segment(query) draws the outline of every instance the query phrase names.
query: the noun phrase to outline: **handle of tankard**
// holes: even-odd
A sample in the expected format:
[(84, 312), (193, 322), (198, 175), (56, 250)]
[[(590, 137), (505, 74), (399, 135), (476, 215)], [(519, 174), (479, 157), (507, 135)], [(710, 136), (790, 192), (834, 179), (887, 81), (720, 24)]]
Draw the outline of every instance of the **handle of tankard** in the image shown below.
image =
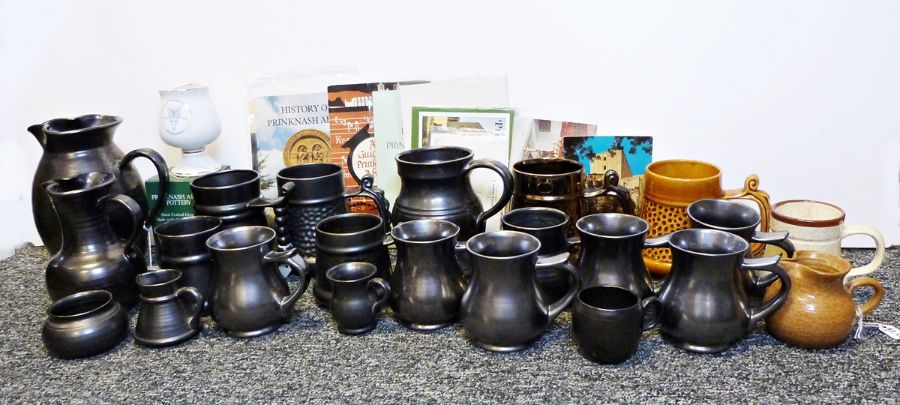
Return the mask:
[(98, 201), (98, 206), (104, 206), (108, 204), (117, 204), (123, 206), (132, 218), (131, 231), (125, 244), (128, 255), (138, 254), (139, 250), (136, 245), (143, 230), (144, 220), (143, 210), (136, 200), (124, 194), (112, 196), (108, 196)]
[(584, 199), (594, 198), (602, 196), (612, 196), (617, 200), (624, 214), (635, 215), (635, 205), (631, 197), (630, 193), (626, 188), (619, 186), (619, 174), (614, 170), (607, 170), (604, 175), (603, 187), (591, 189), (586, 191), (583, 196)]
[[(300, 277), (300, 285), (288, 296), (278, 300), (279, 308), (280, 313), (283, 319), (289, 319), (291, 314), (291, 310), (296, 302), (308, 288), (311, 276), (310, 267), (303, 259), (296, 255), (296, 248), (291, 248), (283, 251), (271, 251), (266, 254), (263, 259), (265, 263), (275, 263), (288, 265), (294, 273)], [(299, 258), (299, 263), (296, 259)]]
[(876, 247), (874, 256), (870, 263), (859, 267), (852, 268), (849, 273), (845, 276), (845, 283), (852, 277), (860, 276), (871, 273), (878, 269), (883, 263), (885, 256), (885, 244), (883, 236), (875, 227), (865, 225), (850, 224), (852, 225), (845, 225), (840, 239), (853, 235), (864, 235), (868, 236), (874, 240)]
[(373, 314), (377, 314), (381, 309), (383, 309), (391, 295), (391, 288), (387, 281), (382, 278), (378, 277), (368, 281), (367, 285), (367, 289), (371, 290), (375, 293), (376, 300), (372, 305), (371, 309)]
[(143, 226), (149, 230), (153, 225), (159, 214), (166, 205), (170, 186), (170, 179), (167, 164), (162, 156), (157, 152), (148, 148), (139, 148), (127, 153), (118, 165), (119, 173), (135, 159), (139, 157), (147, 158), (153, 165), (157, 172), (159, 183), (159, 189), (156, 201), (146, 214), (146, 218), (143, 218)]
[(383, 225), (385, 229), (385, 233), (389, 234), (391, 229), (390, 222), (390, 216), (389, 203), (384, 196), (384, 192), (379, 188), (374, 186), (374, 177), (367, 175), (360, 179), (359, 184), (359, 190), (354, 192), (345, 194), (344, 198), (356, 197), (357, 196), (367, 197), (374, 201), (379, 215), (383, 221)]
[[(746, 177), (743, 189), (726, 190), (723, 199), (748, 199), (753, 201), (758, 205), (760, 212), (760, 230), (765, 232), (769, 230), (772, 211), (769, 194), (759, 188), (759, 176), (752, 174)], [(764, 250), (764, 246), (757, 244), (751, 246), (752, 254), (762, 254)]]
[(538, 262), (535, 267), (536, 269), (551, 268), (556, 268), (561, 269), (570, 274), (571, 284), (569, 289), (564, 296), (549, 305), (548, 313), (550, 321), (554, 320), (572, 301), (580, 288), (580, 276), (576, 268), (571, 264), (567, 262), (545, 263)]
[(200, 292), (194, 287), (189, 286), (180, 288), (176, 292), (176, 296), (180, 297), (184, 296), (190, 298), (191, 314), (188, 321), (192, 328), (199, 325), (201, 315), (204, 304), (204, 298)]
[[(763, 232), (757, 231), (751, 238), (751, 242), (763, 244), (770, 244), (778, 247), (785, 251), (787, 258), (793, 257), (796, 249), (791, 241), (787, 239), (789, 235), (787, 231)], [(753, 288), (754, 292), (762, 292), (778, 278), (777, 274), (771, 272), (764, 276), (760, 276), (755, 272), (750, 272), (750, 278), (753, 284)]]
[(484, 159), (477, 159), (468, 163), (464, 169), (464, 173), (468, 176), (469, 172), (477, 168), (484, 168), (489, 169), (497, 173), (500, 177), (503, 184), (503, 188), (500, 199), (491, 207), (478, 215), (475, 224), (477, 230), (482, 230), (487, 219), (501, 211), (507, 204), (511, 198), (513, 189), (513, 179), (512, 174), (508, 168), (502, 163), (496, 160)]
[(779, 264), (781, 255), (758, 258), (744, 258), (741, 267), (741, 271), (765, 271), (777, 274), (777, 278), (781, 281), (780, 288), (776, 296), (758, 306), (751, 306), (750, 321), (748, 325), (748, 331), (755, 327), (757, 323), (767, 317), (779, 308), (787, 298), (791, 287), (791, 281), (789, 276)]

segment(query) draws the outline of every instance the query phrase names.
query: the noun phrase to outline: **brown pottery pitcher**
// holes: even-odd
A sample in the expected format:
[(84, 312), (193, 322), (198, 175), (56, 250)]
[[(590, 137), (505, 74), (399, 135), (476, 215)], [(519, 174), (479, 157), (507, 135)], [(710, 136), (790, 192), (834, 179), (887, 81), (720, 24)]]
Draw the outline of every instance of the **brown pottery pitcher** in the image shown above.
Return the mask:
[[(769, 333), (778, 339), (790, 345), (811, 349), (823, 349), (839, 345), (848, 339), (852, 331), (856, 314), (856, 305), (853, 299), (853, 291), (865, 286), (874, 288), (873, 296), (859, 308), (865, 316), (880, 304), (883, 294), (882, 284), (870, 277), (854, 278), (846, 287), (842, 281), (851, 268), (851, 264), (841, 257), (827, 253), (810, 251), (797, 251), (793, 258), (782, 260), (781, 264), (792, 280), (792, 288), (784, 304), (766, 320), (766, 327)], [(766, 300), (775, 295), (781, 283), (777, 281), (766, 291)]]

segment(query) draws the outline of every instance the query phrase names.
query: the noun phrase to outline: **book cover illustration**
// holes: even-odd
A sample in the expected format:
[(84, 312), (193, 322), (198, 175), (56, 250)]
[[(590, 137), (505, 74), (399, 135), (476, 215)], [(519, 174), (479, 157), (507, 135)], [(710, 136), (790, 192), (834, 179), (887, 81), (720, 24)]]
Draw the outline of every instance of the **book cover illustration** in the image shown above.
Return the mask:
[(609, 169), (616, 170), (620, 177), (620, 185), (628, 189), (637, 207), (640, 207), (643, 179), (646, 168), (652, 161), (653, 138), (645, 136), (586, 136), (582, 137), (563, 137), (563, 149), (565, 158), (581, 162), (589, 179), (589, 183), (593, 185), (602, 185), (604, 172)]
[[(515, 110), (509, 109), (447, 108), (425, 107), (413, 107), (411, 143), (414, 148), (421, 146), (461, 146), (472, 150), (476, 159), (490, 159), (499, 161), (508, 166), (512, 133), (512, 125)], [(503, 185), (499, 176), (488, 170), (474, 170), (470, 176), (472, 186), (484, 208), (494, 206), (502, 194)], [(488, 220), (486, 226), (487, 230), (499, 229), (500, 219), (498, 214)]]
[[(379, 90), (395, 90), (398, 83), (363, 83), (361, 84), (337, 85), (329, 86), (327, 96), (329, 112), (330, 146), (330, 161), (342, 167), (345, 187), (357, 187), (360, 179), (368, 175), (376, 176), (376, 152), (373, 98), (372, 93)], [(364, 212), (377, 214), (377, 210), (370, 198), (356, 197), (350, 200), (350, 212)]]
[(528, 132), (528, 139), (522, 154), (522, 160), (542, 158), (564, 158), (563, 145), (563, 138), (574, 136), (588, 136), (596, 133), (597, 129), (597, 125), (563, 121), (559, 121), (539, 119), (534, 119)]
[(329, 117), (326, 93), (258, 97), (251, 102), (251, 109), (254, 125), (251, 132), (251, 145), (253, 152), (253, 169), (260, 173), (262, 193), (270, 198), (277, 195), (275, 177), (282, 168), (304, 163), (330, 162)]

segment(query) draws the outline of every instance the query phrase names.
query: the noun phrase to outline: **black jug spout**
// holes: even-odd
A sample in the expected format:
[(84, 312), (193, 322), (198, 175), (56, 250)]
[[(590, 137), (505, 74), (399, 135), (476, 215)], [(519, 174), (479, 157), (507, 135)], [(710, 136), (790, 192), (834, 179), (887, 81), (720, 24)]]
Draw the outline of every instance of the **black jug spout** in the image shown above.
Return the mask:
[(46, 136), (43, 130), (43, 124), (35, 124), (28, 127), (28, 131), (33, 134), (37, 141), (38, 141), (42, 148), (46, 145)]

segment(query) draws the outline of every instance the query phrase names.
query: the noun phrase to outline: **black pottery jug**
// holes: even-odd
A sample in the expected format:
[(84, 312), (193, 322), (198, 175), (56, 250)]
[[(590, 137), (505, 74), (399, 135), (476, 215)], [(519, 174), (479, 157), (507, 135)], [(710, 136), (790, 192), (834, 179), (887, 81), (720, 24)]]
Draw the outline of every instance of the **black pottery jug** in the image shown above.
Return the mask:
[[(217, 325), (232, 336), (246, 338), (258, 336), (277, 330), (281, 324), (289, 322), (294, 312), (294, 305), (307, 288), (311, 276), (307, 264), (295, 256), (296, 250), (275, 251), (276, 232), (270, 228), (259, 226), (243, 226), (220, 231), (208, 239), (206, 244), (212, 253), (217, 264), (212, 293), (208, 300), (210, 314)], [(300, 278), (298, 286), (291, 292), (285, 278), (278, 270), (278, 264), (288, 265)]]
[[(461, 227), (459, 238), (465, 240), (476, 234), (484, 232), (487, 219), (496, 214), (508, 203), (512, 194), (513, 178), (508, 168), (498, 161), (483, 159), (473, 160), (473, 152), (467, 148), (446, 146), (420, 148), (402, 152), (395, 157), (398, 173), (401, 179), (401, 188), (391, 215), (391, 223), (394, 225), (416, 219), (439, 219), (449, 221)], [(485, 210), (469, 182), (469, 173), (476, 168), (486, 168), (498, 173), (504, 186), (501, 195), (495, 205)]]
[[(676, 346), (686, 350), (705, 353), (713, 353), (725, 351), (751, 331), (755, 325), (779, 308), (786, 299), (791, 287), (790, 276), (778, 265), (780, 256), (771, 256), (759, 258), (747, 258), (746, 253), (751, 245), (739, 236), (719, 230), (691, 228), (675, 232), (670, 236), (669, 241), (673, 256), (671, 271), (665, 280), (658, 294), (662, 307), (660, 330), (664, 339)], [(768, 301), (759, 305), (753, 304), (743, 286), (740, 272), (755, 270), (776, 273), (781, 283), (778, 292)]]
[(583, 288), (601, 285), (620, 287), (630, 290), (642, 299), (653, 295), (652, 280), (641, 255), (642, 249), (668, 245), (668, 235), (656, 238), (646, 239), (650, 224), (636, 216), (617, 213), (601, 213), (586, 216), (577, 221), (576, 225), (580, 235), (582, 250), (577, 265), (581, 278)]
[[(168, 196), (169, 176), (165, 161), (159, 154), (151, 149), (141, 148), (125, 154), (112, 142), (115, 129), (123, 122), (121, 117), (102, 115), (85, 115), (71, 119), (63, 118), (50, 120), (40, 124), (33, 125), (28, 128), (43, 148), (43, 153), (36, 169), (32, 185), (32, 208), (36, 227), (43, 242), (51, 255), (59, 251), (62, 241), (62, 231), (59, 223), (53, 214), (50, 199), (42, 185), (47, 181), (58, 178), (68, 178), (85, 172), (107, 172), (115, 175), (110, 192), (114, 194), (124, 194), (135, 200), (146, 215), (144, 223), (147, 230), (153, 224)], [(148, 212), (148, 203), (142, 179), (131, 163), (136, 157), (146, 157), (155, 166), (160, 182), (159, 194), (152, 208)], [(120, 239), (125, 240), (131, 236), (129, 214), (120, 210), (111, 210), (106, 213), (113, 219), (113, 228)], [(147, 236), (141, 235), (137, 245), (142, 249)]]
[[(143, 215), (139, 204), (130, 197), (122, 194), (112, 196), (111, 192), (115, 179), (111, 173), (88, 172), (70, 178), (50, 180), (44, 185), (50, 197), (62, 230), (61, 249), (50, 260), (45, 273), (47, 289), (51, 299), (56, 300), (74, 293), (90, 290), (107, 290), (127, 309), (132, 307), (139, 298), (134, 276), (147, 270), (143, 255), (135, 245), (142, 230)], [(116, 236), (104, 209), (114, 204), (123, 207), (131, 216), (129, 221), (132, 231), (128, 241), (123, 244)]]
[(313, 292), (317, 305), (328, 309), (332, 296), (333, 290), (326, 274), (329, 269), (340, 264), (348, 262), (364, 262), (373, 264), (377, 267), (376, 277), (385, 277), (390, 274), (391, 266), (390, 257), (387, 245), (391, 242), (390, 237), (384, 233), (384, 222), (382, 218), (375, 215), (363, 213), (348, 213), (329, 217), (319, 222), (316, 227), (316, 241), (315, 282)]
[(451, 222), (439, 220), (415, 220), (403, 223), (393, 228), (391, 235), (397, 248), (397, 258), (395, 267), (390, 275), (391, 293), (391, 305), (400, 323), (414, 330), (434, 330), (458, 321), (460, 303), (467, 284), (455, 253), (465, 247), (457, 247), (457, 236), (460, 228)]
[[(472, 257), (473, 275), (461, 302), (460, 314), (463, 327), (476, 345), (490, 351), (509, 352), (525, 349), (540, 337), (551, 326), (554, 319), (570, 304), (579, 288), (578, 272), (570, 263), (541, 264), (537, 259), (540, 243), (538, 239), (530, 235), (514, 231), (499, 231), (479, 234), (467, 240), (467, 248)], [(539, 288), (535, 275), (535, 269), (553, 267), (566, 271), (571, 277), (570, 289), (563, 297), (551, 303)]]
[(180, 282), (182, 274), (179, 270), (165, 270), (151, 271), (138, 275), (136, 280), (140, 290), (141, 305), (133, 335), (136, 342), (142, 345), (154, 347), (170, 346), (189, 339), (197, 335), (201, 329), (200, 318), (203, 307), (204, 298), (196, 288), (190, 287), (181, 287)]

